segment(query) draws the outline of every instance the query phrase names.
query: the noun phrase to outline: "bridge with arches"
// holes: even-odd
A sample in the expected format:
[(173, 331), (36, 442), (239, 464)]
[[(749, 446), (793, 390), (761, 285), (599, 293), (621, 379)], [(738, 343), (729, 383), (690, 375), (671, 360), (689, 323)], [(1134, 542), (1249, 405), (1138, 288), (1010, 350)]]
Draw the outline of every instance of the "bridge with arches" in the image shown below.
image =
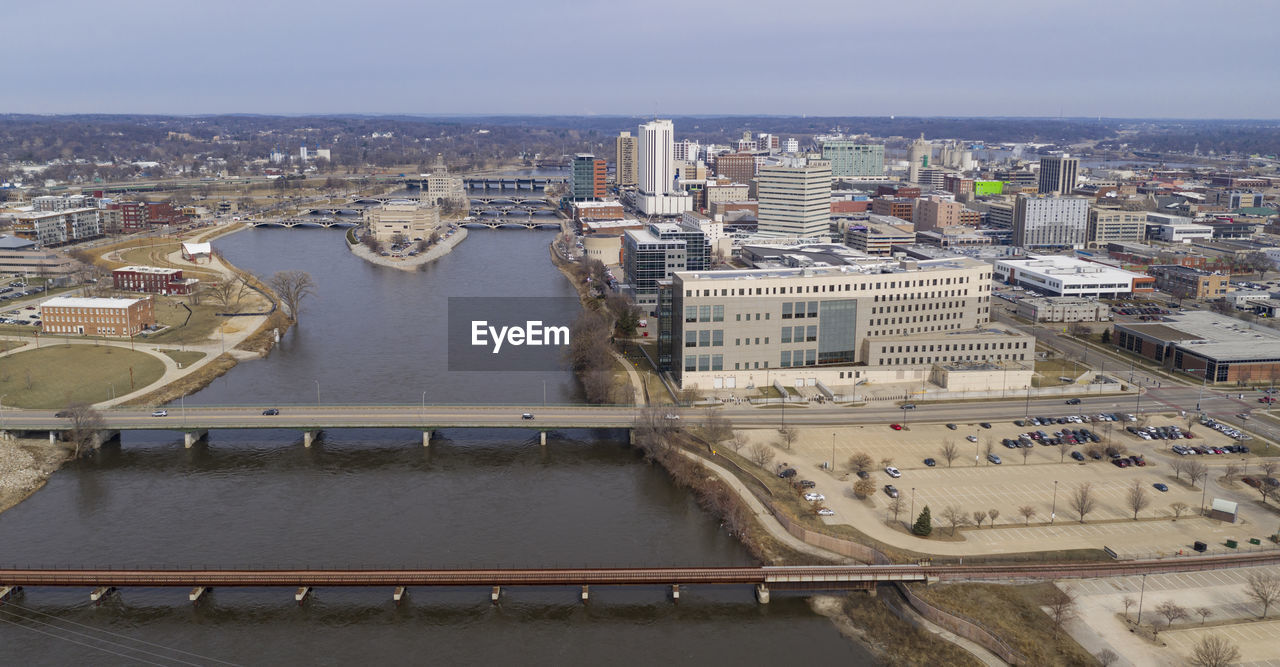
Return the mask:
[(358, 222), (354, 220), (344, 220), (327, 217), (318, 217), (314, 218), (297, 218), (260, 220), (253, 223), (253, 227), (279, 227), (283, 228), (306, 227), (326, 228), (343, 227), (353, 227), (358, 226)]

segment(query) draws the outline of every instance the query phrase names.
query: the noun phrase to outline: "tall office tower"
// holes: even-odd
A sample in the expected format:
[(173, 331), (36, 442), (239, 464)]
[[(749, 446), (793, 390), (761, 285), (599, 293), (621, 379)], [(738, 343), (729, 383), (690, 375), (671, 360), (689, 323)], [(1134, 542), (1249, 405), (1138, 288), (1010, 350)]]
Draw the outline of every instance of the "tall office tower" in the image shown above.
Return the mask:
[(635, 186), (637, 182), (637, 139), (630, 132), (622, 131), (616, 141), (616, 171), (615, 178), (618, 186)]
[(1083, 197), (1066, 197), (1046, 195), (1019, 195), (1014, 209), (1013, 244), (1026, 249), (1039, 248), (1083, 248), (1087, 240), (1089, 200)]
[(698, 160), (700, 149), (699, 143), (695, 141), (684, 140), (673, 143), (673, 159), (677, 162), (688, 162), (692, 163)]
[(783, 143), (782, 152), (794, 154), (799, 152), (799, 143), (797, 139), (793, 138), (787, 138)]
[(730, 153), (717, 156), (715, 163), (715, 175), (730, 179), (733, 183), (749, 184), (756, 174), (756, 166), (755, 157), (748, 153)]
[(809, 160), (806, 165), (800, 160), (789, 160), (783, 164), (765, 166), (760, 169), (758, 177), (758, 231), (762, 234), (776, 236), (814, 237), (829, 235), (831, 200), (831, 163), (827, 160)]
[(840, 178), (878, 178), (884, 175), (884, 145), (859, 144), (851, 140), (837, 139), (822, 141), (822, 155), (824, 159), (831, 161), (833, 177)]
[(607, 166), (604, 160), (596, 157), (592, 154), (576, 154), (572, 163), (571, 198), (578, 201), (598, 199), (607, 196)]
[(1041, 158), (1039, 174), (1038, 192), (1042, 194), (1069, 194), (1076, 188), (1078, 166), (1079, 160), (1065, 155), (1059, 157), (1053, 156)]
[(673, 163), (674, 143), (674, 128), (671, 120), (655, 120), (639, 126), (638, 143), (638, 173), (639, 207), (645, 215), (677, 215), (691, 208), (691, 198), (686, 194), (678, 193), (675, 187), (675, 172)]
[(908, 180), (913, 183), (918, 183), (919, 175), (919, 169), (928, 167), (932, 151), (932, 146), (929, 142), (925, 141), (923, 132), (919, 139), (913, 142), (910, 146), (908, 152), (909, 171), (908, 172)]

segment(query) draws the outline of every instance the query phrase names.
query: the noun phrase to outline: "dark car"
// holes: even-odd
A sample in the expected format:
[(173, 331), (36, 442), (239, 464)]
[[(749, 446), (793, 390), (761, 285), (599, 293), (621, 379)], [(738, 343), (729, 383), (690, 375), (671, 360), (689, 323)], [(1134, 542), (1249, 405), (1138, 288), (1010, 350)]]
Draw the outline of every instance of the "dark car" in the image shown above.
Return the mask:
[(70, 411), (62, 411), (56, 412), (54, 416), (57, 418), (65, 418), (70, 417)]
[(1072, 398), (1065, 401), (1066, 405), (1078, 405), (1081, 403), (1081, 399), (1077, 398)]
[(1077, 451), (1072, 451), (1070, 454), (1071, 458), (1078, 461), (1085, 461), (1085, 456), (1081, 452)]
[(275, 416), (280, 414), (279, 410), (274, 408), (263, 410), (262, 415), (267, 416)]
[(923, 462), (926, 466), (933, 467), (937, 464), (936, 463), (935, 459), (931, 458), (926, 458)]
[(862, 479), (866, 479), (870, 476), (867, 470), (860, 470), (856, 472), (857, 476)]
[(946, 427), (951, 430), (957, 430), (957, 425), (953, 423), (948, 423), (947, 422)]
[(1152, 486), (1159, 491), (1164, 492), (1168, 492), (1168, 486), (1162, 483), (1156, 483)]
[(806, 489), (816, 488), (816, 482), (809, 480), (799, 480), (796, 484), (799, 488)]
[(795, 468), (787, 468), (779, 473), (779, 478), (790, 478), (796, 476), (797, 472)]
[(991, 423), (985, 422), (980, 422), (979, 426), (985, 429), (991, 429), (992, 427)]

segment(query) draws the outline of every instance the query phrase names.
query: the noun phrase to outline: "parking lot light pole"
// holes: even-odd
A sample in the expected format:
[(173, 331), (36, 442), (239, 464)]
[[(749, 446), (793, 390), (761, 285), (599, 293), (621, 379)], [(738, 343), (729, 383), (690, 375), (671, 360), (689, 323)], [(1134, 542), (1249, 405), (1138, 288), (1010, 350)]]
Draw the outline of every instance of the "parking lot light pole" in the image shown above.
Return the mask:
[(914, 509), (914, 505), (915, 487), (912, 487), (911, 492), (911, 511), (909, 517), (915, 517)]
[(1051, 524), (1052, 526), (1056, 518), (1056, 494), (1058, 485), (1058, 481), (1054, 480), (1054, 486), (1053, 497), (1051, 507)]
[(1136, 624), (1140, 627), (1145, 590), (1145, 580), (1146, 576), (1145, 572), (1142, 576), (1142, 582), (1140, 592), (1139, 607)]
[(320, 384), (317, 378), (314, 380), (316, 387), (317, 407), (321, 406), (320, 405)]
[(829, 466), (829, 471), (834, 474), (835, 442), (836, 444), (836, 433), (832, 432), (832, 455)]

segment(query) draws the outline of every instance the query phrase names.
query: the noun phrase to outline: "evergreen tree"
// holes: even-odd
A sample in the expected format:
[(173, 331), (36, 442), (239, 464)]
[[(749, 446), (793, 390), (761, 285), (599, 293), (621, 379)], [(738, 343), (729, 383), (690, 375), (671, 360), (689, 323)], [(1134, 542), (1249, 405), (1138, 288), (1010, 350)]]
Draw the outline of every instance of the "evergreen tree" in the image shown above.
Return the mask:
[(918, 517), (912, 528), (912, 532), (916, 535), (921, 536), (929, 536), (932, 531), (930, 508), (926, 505)]
[(1101, 342), (1104, 344), (1109, 344), (1111, 340), (1111, 336), (1110, 329), (1104, 329), (1101, 335)]

